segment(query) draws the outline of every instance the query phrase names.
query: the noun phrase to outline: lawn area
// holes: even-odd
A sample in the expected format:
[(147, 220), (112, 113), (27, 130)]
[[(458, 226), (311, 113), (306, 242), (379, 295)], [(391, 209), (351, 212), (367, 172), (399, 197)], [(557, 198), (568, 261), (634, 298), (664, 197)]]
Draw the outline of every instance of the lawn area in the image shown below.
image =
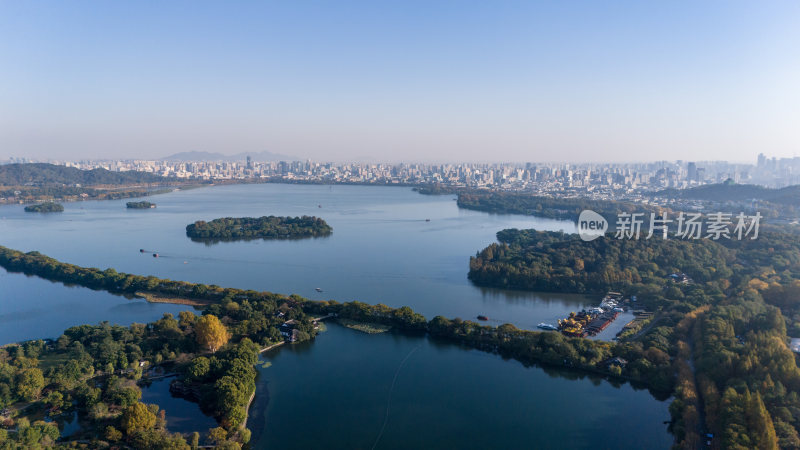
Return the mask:
[(366, 322), (359, 322), (347, 319), (338, 319), (339, 323), (344, 326), (355, 330), (370, 334), (376, 334), (385, 332), (390, 330), (391, 326), (382, 324)]
[(39, 358), (39, 367), (43, 372), (50, 368), (57, 366), (64, 363), (69, 360), (69, 356), (67, 353), (55, 352), (49, 352)]

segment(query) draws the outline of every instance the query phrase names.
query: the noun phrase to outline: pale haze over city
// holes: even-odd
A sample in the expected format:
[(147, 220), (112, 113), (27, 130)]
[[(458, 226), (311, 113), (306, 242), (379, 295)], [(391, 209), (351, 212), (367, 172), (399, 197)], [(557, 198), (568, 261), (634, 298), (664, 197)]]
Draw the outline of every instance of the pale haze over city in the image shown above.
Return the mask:
[(687, 160), (724, 160), (754, 164), (757, 153), (786, 158), (796, 156), (800, 143), (800, 60), (796, 56), (800, 35), (798, 2), (262, 2), (225, 3), (188, 1), (168, 3), (74, 2), (3, 2), (0, 6), (0, 159), (155, 159), (179, 152), (199, 151), (229, 154), (263, 151), (323, 161), (518, 161), (565, 162)]

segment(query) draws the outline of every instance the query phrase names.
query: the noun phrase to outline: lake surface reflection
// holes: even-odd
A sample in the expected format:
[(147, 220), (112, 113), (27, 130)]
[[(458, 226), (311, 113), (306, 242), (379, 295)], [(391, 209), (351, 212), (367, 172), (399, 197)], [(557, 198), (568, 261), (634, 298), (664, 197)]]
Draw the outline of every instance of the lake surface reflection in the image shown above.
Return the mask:
[(253, 447), (293, 449), (316, 448), (340, 449), (371, 448), (386, 449), (428, 448), (669, 448), (673, 440), (663, 421), (669, 420), (668, 401), (655, 399), (647, 390), (636, 390), (629, 384), (613, 384), (605, 379), (562, 370), (527, 367), (491, 354), (425, 338), (388, 333), (368, 335), (329, 323), (328, 330), (317, 337), (314, 342), (283, 346), (264, 354), (263, 359), (272, 363), (268, 368), (260, 368), (256, 398), (248, 426), (254, 431)]
[(71, 286), (17, 273), (9, 273), (0, 267), (0, 345), (24, 340), (48, 338), (57, 338), (69, 327), (84, 324), (96, 324), (102, 321), (108, 321), (115, 324), (128, 325), (135, 322), (144, 323), (156, 320), (166, 313), (177, 315), (178, 311), (191, 310), (190, 306), (150, 303), (140, 299), (130, 299), (103, 291), (95, 291), (81, 287)]
[(215, 419), (202, 413), (198, 404), (179, 397), (173, 396), (168, 389), (174, 377), (167, 377), (150, 381), (142, 386), (142, 402), (148, 404), (157, 404), (162, 409), (166, 411), (167, 429), (171, 432), (188, 433), (199, 431), (202, 437), (209, 429), (219, 426)]

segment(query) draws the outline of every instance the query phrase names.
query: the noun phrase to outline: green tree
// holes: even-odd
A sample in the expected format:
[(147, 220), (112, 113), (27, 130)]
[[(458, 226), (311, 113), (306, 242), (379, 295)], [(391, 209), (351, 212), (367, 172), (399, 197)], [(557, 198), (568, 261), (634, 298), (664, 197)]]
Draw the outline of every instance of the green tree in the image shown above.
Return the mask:
[(45, 399), (45, 403), (49, 405), (51, 409), (55, 410), (59, 410), (63, 407), (64, 403), (64, 397), (62, 393), (54, 390), (49, 393)]
[(123, 436), (122, 432), (116, 429), (115, 427), (111, 426), (107, 426), (105, 430), (105, 437), (108, 441), (115, 442), (121, 440)]
[(210, 363), (208, 358), (204, 357), (198, 357), (193, 360), (188, 369), (187, 374), (190, 378), (196, 380), (200, 380), (207, 376), (209, 372), (210, 368)]
[(123, 408), (133, 405), (141, 399), (142, 393), (138, 387), (134, 385), (135, 386), (126, 386), (119, 389), (115, 391), (112, 397), (113, 402)]
[(37, 368), (23, 369), (18, 375), (17, 378), (16, 390), (21, 398), (28, 401), (32, 401), (38, 399), (45, 384), (45, 381), (41, 370)]
[(220, 427), (216, 427), (209, 430), (208, 436), (210, 441), (216, 444), (220, 444), (226, 441), (227, 437), (227, 432), (224, 428)]
[(27, 423), (19, 424), (17, 441), (22, 444), (22, 448), (31, 448), (52, 447), (60, 436), (58, 428), (55, 423), (49, 423), (42, 421), (36, 421), (32, 426)]
[(751, 397), (747, 409), (749, 429), (753, 430), (759, 448), (766, 449), (774, 449), (778, 448), (777, 436), (772, 419), (759, 393), (755, 392)]
[(94, 404), (89, 408), (89, 417), (95, 420), (102, 419), (108, 415), (108, 406), (103, 402), (98, 402)]
[(179, 326), (184, 329), (194, 324), (197, 318), (194, 312), (188, 311), (180, 311), (179, 314)]
[(124, 431), (129, 435), (139, 431), (152, 429), (156, 423), (156, 415), (148, 409), (147, 405), (139, 402), (126, 408), (122, 415), (121, 426)]
[(239, 433), (242, 443), (246, 444), (250, 442), (251, 436), (251, 432), (250, 430), (246, 428), (242, 428), (239, 432)]

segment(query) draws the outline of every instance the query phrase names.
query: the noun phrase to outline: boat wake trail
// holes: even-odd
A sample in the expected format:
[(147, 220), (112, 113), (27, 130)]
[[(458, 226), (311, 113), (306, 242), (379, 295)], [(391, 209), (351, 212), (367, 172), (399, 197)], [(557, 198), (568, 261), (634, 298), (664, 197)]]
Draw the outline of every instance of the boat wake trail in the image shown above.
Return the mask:
[(390, 388), (388, 395), (385, 414), (384, 420), (379, 433), (371, 449), (374, 450), (380, 441), (384, 432), (386, 426), (388, 422), (389, 415), (392, 395), (398, 376), (403, 366), (413, 353), (421, 347), (421, 345), (418, 345), (409, 352), (406, 356), (401, 362), (396, 371), (392, 382)]

